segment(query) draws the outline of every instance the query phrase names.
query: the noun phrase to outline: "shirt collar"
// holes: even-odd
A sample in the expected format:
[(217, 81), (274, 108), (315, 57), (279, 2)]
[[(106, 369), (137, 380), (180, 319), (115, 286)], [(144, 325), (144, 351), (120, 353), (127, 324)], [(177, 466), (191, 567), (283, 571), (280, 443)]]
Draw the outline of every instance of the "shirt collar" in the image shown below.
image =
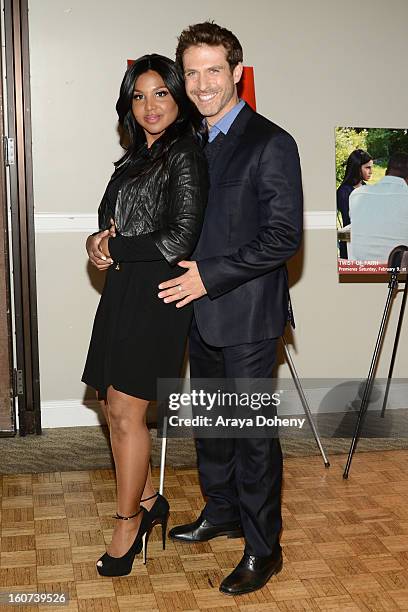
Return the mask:
[(399, 184), (403, 186), (407, 186), (407, 184), (405, 180), (403, 178), (391, 175), (385, 175), (382, 179), (381, 183), (382, 182), (390, 183)]
[(244, 100), (239, 100), (239, 102), (227, 113), (215, 124), (209, 129), (208, 142), (212, 142), (221, 131), (225, 135), (227, 134), (232, 124), (242, 109), (245, 105)]

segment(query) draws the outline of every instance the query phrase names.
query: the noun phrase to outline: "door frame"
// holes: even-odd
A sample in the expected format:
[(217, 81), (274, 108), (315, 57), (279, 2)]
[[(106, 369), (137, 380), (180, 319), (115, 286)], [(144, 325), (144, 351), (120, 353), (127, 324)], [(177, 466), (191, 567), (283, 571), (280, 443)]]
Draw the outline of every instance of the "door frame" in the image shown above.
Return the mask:
[(32, 147), (29, 49), (28, 0), (4, 0), (4, 39), (1, 43), (5, 45), (5, 69), (7, 77), (7, 89), (3, 101), (7, 114), (7, 138), (14, 141), (14, 163), (9, 163), (7, 169), (9, 188), (9, 204), (11, 211), (11, 253), (13, 272), (14, 319), (15, 337), (15, 380), (14, 393), (18, 399), (18, 430), (20, 435), (41, 434), (41, 421), (38, 334), (36, 275), (34, 209), (32, 163)]

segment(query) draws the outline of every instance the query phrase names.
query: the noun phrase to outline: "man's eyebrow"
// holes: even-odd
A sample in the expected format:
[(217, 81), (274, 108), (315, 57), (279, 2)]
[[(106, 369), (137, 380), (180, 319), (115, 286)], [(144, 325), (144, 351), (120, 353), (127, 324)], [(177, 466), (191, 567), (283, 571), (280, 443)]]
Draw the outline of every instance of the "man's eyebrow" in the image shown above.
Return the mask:
[[(213, 65), (205, 68), (205, 70), (219, 69), (223, 69), (225, 67), (221, 65)], [(196, 72), (198, 70), (195, 68), (186, 68), (184, 71), (184, 73), (192, 72)]]

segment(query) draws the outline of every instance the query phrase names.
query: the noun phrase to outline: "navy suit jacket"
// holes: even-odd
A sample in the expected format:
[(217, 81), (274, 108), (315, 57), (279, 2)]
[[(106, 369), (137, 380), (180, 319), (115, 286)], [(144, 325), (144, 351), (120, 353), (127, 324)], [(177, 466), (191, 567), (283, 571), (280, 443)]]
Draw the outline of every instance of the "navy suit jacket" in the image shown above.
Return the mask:
[(289, 295), (286, 261), (296, 253), (301, 243), (303, 220), (303, 203), (300, 165), (296, 142), (286, 131), (255, 112), (247, 104), (240, 112), (228, 132), (211, 172), (209, 197), (200, 239), (192, 258), (196, 260), (207, 294), (194, 302), (194, 312), (199, 331), (205, 341), (214, 346), (231, 346), (281, 336), (288, 319)]

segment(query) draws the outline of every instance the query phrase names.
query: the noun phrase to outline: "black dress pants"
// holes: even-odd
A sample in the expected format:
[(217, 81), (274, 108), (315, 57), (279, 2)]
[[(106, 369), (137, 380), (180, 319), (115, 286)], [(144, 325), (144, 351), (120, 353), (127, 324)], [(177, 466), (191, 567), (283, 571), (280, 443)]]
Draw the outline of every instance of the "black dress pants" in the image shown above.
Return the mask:
[[(281, 510), (282, 456), (279, 438), (200, 438), (196, 440), (198, 467), (202, 489), (208, 499), (202, 515), (213, 524), (240, 520), (245, 538), (245, 553), (261, 557), (274, 554), (280, 549), (279, 536), (282, 527)], [(276, 357), (277, 338), (265, 340), (258, 342), (226, 347), (215, 347), (207, 344), (200, 335), (194, 318), (190, 334), (189, 347), (191, 378), (270, 378)]]

